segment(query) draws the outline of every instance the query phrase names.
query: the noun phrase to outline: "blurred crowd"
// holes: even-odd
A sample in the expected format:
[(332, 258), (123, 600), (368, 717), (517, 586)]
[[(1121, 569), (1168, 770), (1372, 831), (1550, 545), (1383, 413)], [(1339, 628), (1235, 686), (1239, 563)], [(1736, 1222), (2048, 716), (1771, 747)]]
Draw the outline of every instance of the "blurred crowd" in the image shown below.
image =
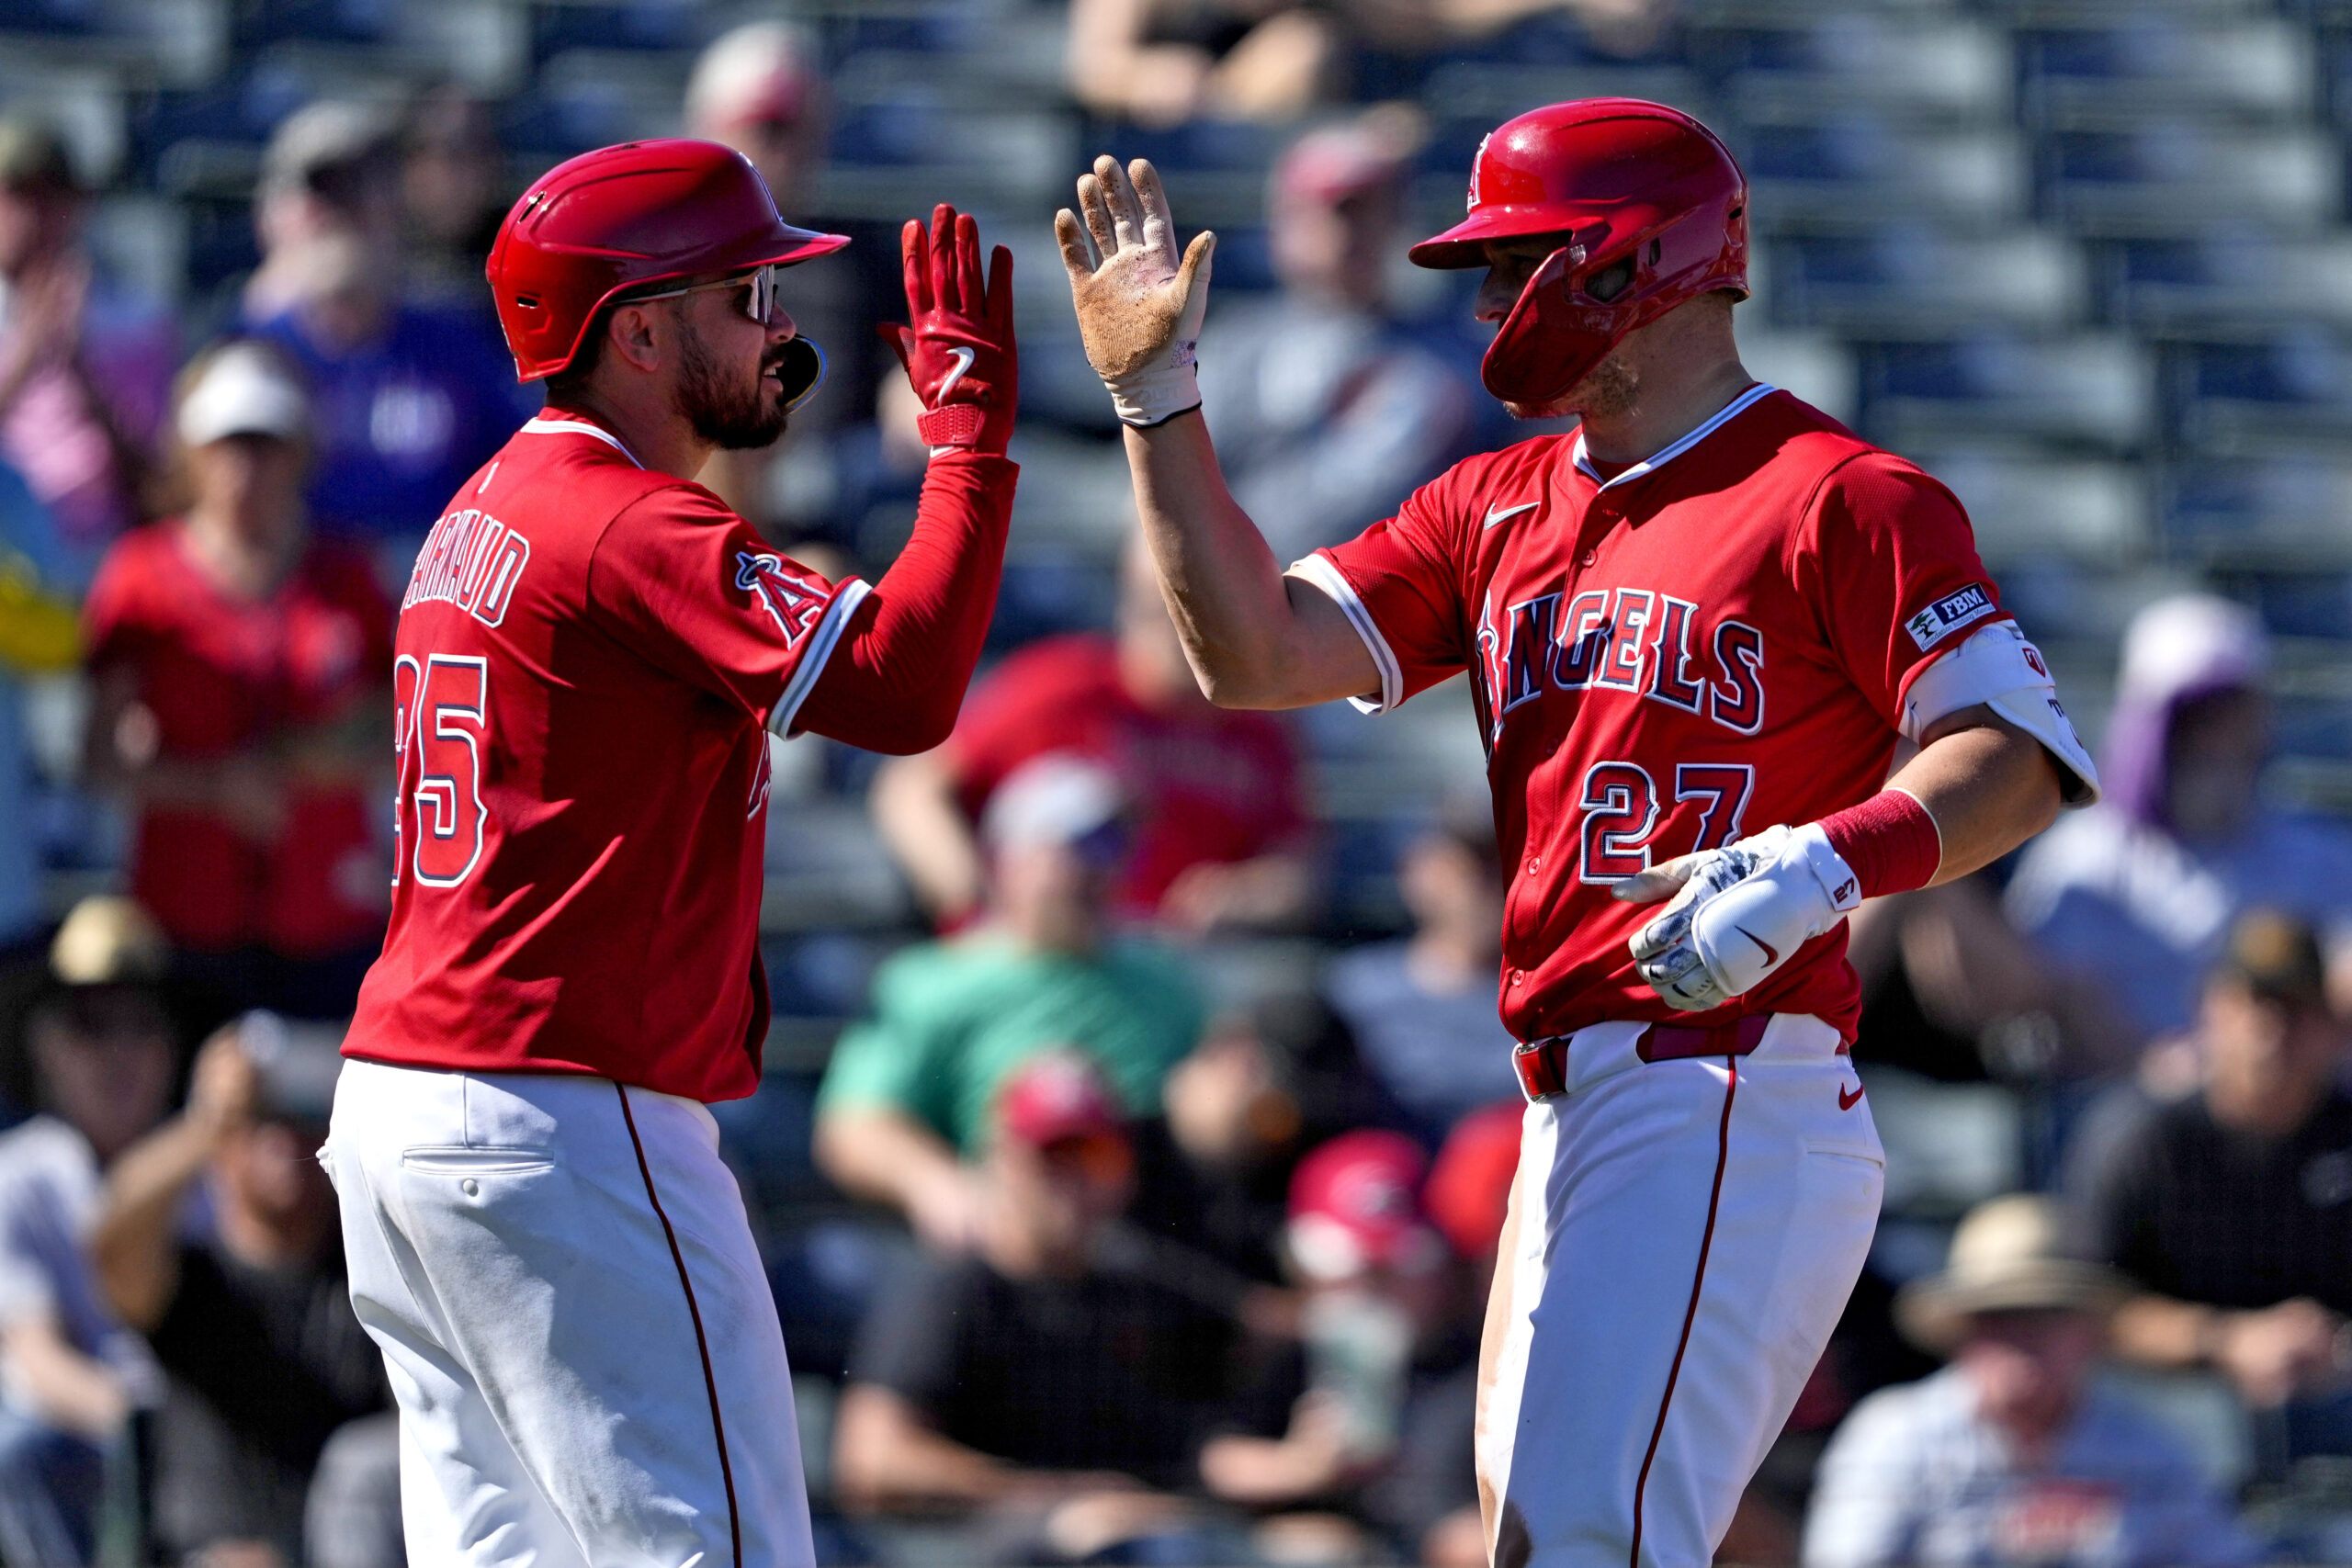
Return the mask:
[[(1351, 716), (1225, 714), (1199, 697), (1117, 493), (1074, 483), (1052, 422), (1013, 451), (1057, 490), (1023, 499), (1080, 544), (1015, 560), (985, 670), (944, 747), (887, 763), (812, 738), (776, 743), (767, 952), (778, 1012), (762, 1092), (717, 1110), (782, 1310), (828, 1562), (1484, 1563), (1470, 1455), (1483, 1306), (1516, 1167), (1521, 1100), (1493, 1003), (1503, 884), (1464, 700), (1433, 694), (1463, 765), (1413, 772), (1372, 754), (1378, 810), (1340, 809), (1333, 777), (1367, 774)], [(537, 406), (500, 344), (480, 268), (516, 179), (493, 104), (441, 87), (403, 101), (321, 99), (277, 123), (252, 193), (253, 267), (194, 304), (145, 298), (99, 264), (86, 226), (94, 196), (53, 126), (0, 116), (0, 1563), (398, 1564), (400, 1446), (379, 1361), (348, 1298), (320, 1145), (340, 1032), (387, 904), (391, 626), (417, 544), (449, 494)], [(2192, 585), (2141, 607), (2121, 641), (2101, 759), (2108, 795), (1985, 874), (1862, 908), (1851, 945), (1867, 997), (1854, 1056), (1889, 1152), (1887, 1218), (1845, 1322), (1741, 1509), (1724, 1560), (1759, 1564), (2352, 1562), (2352, 825), (2276, 802), (2278, 649), (2253, 610)], [(1376, 5), (1073, 0), (1067, 89), (1099, 122), (1150, 132), (1247, 120), (1287, 128), (1263, 189), (1263, 287), (1220, 295), (1200, 353), (1207, 413), (1234, 490), (1286, 558), (1360, 530), (1460, 455), (1501, 436), (1453, 299), (1399, 297), (1426, 127), (1397, 105), (1356, 108), (1396, 59), (1536, 24), (1577, 28), (1594, 59), (1640, 52), (1668, 18), (1645, 0), (1385, 0)], [(775, 449), (722, 456), (703, 479), (783, 546), (831, 572), (878, 572), (902, 541), (925, 459), (913, 400), (870, 345), (899, 308), (891, 228), (823, 209), (831, 85), (810, 34), (755, 21), (713, 41), (687, 80), (678, 124), (743, 150), (795, 220), (855, 236), (849, 258), (788, 273), (784, 303), (831, 357), (833, 381)]]

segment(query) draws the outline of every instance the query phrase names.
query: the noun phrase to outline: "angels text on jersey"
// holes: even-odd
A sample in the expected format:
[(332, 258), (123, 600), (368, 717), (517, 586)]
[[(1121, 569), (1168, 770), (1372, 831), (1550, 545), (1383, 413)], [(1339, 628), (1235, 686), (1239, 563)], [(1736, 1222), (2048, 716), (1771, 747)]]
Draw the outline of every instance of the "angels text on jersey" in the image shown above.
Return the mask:
[(1622, 586), (1577, 592), (1555, 591), (1509, 605), (1498, 617), (1490, 595), (1482, 611), (1478, 640), (1494, 739), (1498, 739), (1510, 712), (1547, 693), (1602, 689), (1622, 692), (1704, 717), (1736, 734), (1753, 737), (1763, 728), (1765, 640), (1760, 629), (1736, 618), (1709, 619), (1699, 604), (1659, 591)]

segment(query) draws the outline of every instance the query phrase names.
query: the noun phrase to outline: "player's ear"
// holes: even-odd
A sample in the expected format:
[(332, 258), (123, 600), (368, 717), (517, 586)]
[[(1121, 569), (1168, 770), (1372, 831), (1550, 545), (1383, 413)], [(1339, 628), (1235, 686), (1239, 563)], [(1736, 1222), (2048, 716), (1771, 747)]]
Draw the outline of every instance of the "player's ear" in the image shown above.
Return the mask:
[(634, 368), (650, 373), (658, 370), (662, 357), (676, 333), (671, 313), (645, 305), (623, 303), (610, 311), (605, 331), (605, 352), (617, 355)]

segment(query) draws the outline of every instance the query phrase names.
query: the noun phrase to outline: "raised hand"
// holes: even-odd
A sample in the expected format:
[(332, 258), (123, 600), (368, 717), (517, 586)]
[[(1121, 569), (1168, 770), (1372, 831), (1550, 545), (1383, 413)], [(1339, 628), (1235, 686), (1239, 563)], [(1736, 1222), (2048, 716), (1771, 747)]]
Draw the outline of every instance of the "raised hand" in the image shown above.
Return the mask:
[(1136, 160), (1125, 169), (1106, 154), (1076, 184), (1080, 218), (1066, 209), (1057, 213), (1056, 232), (1069, 277), (1083, 344), (1091, 363), (1111, 390), (1120, 419), (1132, 425), (1149, 426), (1200, 405), (1194, 359), (1204, 309), (1215, 236), (1204, 230), (1180, 256), (1168, 201), (1157, 173), (1147, 160)]
[(928, 234), (919, 221), (909, 220), (902, 229), (902, 264), (911, 326), (885, 323), (876, 330), (899, 357), (925, 409), (917, 428), (933, 452), (966, 450), (1003, 455), (1012, 432), (1019, 389), (1012, 293), (1012, 257), (1006, 247), (996, 246), (989, 273), (982, 274), (976, 220), (943, 203), (935, 209)]

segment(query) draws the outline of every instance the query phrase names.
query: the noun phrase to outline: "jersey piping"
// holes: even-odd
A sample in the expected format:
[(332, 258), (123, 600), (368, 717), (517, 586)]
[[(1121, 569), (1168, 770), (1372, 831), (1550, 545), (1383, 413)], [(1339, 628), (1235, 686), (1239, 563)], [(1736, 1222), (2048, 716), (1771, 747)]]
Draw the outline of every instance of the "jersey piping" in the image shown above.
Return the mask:
[(1572, 460), (1577, 468), (1604, 491), (1647, 476), (1674, 458), (1684, 454), (1745, 410), (1779, 389), (1770, 384), (1758, 381), (1700, 425), (1645, 459), (1634, 464), (1612, 478), (1604, 479), (1589, 458), (1584, 430), (1578, 429), (1572, 450)]
[(823, 671), (852, 615), (872, 591), (868, 584), (858, 579), (845, 579), (815, 631), (812, 639), (769, 717), (767, 728), (776, 735), (789, 737), (796, 715)]
[[(1286, 573), (1316, 587), (1338, 603), (1371, 655), (1381, 677), (1378, 697), (1357, 695), (1346, 699), (1359, 711), (1371, 716), (1392, 710), (1401, 702), (1403, 682), (1400, 663), (1360, 596), (1334, 565), (1318, 553), (1292, 563)], [(1779, 389), (1770, 383), (1758, 382), (1683, 436), (1611, 479), (1604, 479), (1588, 458), (1583, 432), (1578, 430), (1572, 453), (1575, 466), (1603, 491), (1649, 475), (1674, 458), (1687, 453), (1737, 415)]]
[(1351, 696), (1347, 700), (1361, 712), (1373, 716), (1392, 709), (1402, 701), (1403, 681), (1400, 664), (1360, 596), (1335, 566), (1320, 555), (1311, 555), (1292, 564), (1287, 574), (1307, 582), (1336, 601), (1371, 655), (1380, 676), (1378, 697)]
[(521, 434), (570, 434), (589, 435), (610, 446), (640, 469), (645, 467), (616, 436), (596, 425), (579, 420), (551, 420), (534, 417), (521, 426)]

